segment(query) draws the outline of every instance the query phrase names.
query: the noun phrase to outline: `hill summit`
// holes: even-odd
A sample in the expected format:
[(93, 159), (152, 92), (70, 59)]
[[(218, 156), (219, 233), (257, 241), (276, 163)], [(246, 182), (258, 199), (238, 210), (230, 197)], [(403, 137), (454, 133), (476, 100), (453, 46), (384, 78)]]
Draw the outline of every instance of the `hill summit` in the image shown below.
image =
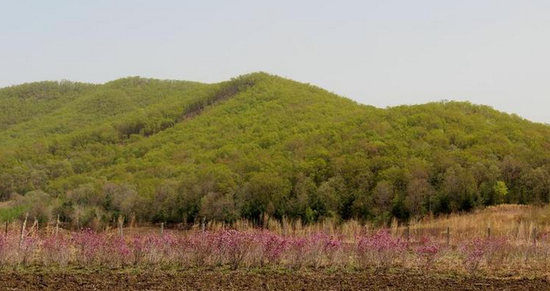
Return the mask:
[(98, 85), (69, 82), (43, 82), (26, 84), (0, 89), (0, 199), (15, 201), (15, 215), (28, 211), (40, 220), (59, 215), (65, 221), (82, 225), (111, 221), (118, 216), (152, 222), (191, 222), (201, 218), (231, 222), (240, 218), (259, 220), (266, 215), (312, 222), (326, 218), (367, 220), (387, 224), (393, 217), (403, 220), (431, 213), (435, 214), (469, 210), (481, 206), (503, 203), (542, 203), (550, 200), (550, 127), (497, 111), (489, 107), (460, 102), (441, 102), (383, 109), (362, 105), (319, 88), (263, 73), (254, 73), (216, 84), (149, 79), (130, 77)]

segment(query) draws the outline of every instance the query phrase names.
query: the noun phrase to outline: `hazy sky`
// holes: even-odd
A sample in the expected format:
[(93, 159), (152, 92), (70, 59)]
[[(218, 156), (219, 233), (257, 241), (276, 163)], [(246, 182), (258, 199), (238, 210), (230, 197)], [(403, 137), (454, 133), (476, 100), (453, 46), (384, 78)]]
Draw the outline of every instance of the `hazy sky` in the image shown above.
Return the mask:
[(392, 0), (364, 1), (274, 1), (204, 1), (119, 1), (50, 1), (0, 0), (0, 87), (31, 81), (65, 79), (90, 82), (103, 82), (130, 75), (209, 82), (216, 82), (249, 72), (264, 71), (319, 86), (362, 103), (383, 107), (392, 105), (422, 103), (441, 99), (468, 100), (518, 114), (532, 120), (550, 123), (550, 0), (444, 1)]

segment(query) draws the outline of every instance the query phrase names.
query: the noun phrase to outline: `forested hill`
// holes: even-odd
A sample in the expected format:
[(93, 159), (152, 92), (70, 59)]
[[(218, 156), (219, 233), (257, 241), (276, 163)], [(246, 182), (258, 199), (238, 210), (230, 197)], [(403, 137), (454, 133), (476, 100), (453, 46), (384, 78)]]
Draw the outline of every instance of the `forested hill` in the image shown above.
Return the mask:
[(27, 212), (43, 221), (58, 215), (65, 221), (82, 225), (109, 222), (118, 216), (153, 222), (191, 222), (203, 217), (212, 220), (234, 221), (239, 218), (257, 219), (266, 214), (276, 218), (286, 217), (310, 222), (329, 217), (340, 219), (357, 219), (385, 223), (396, 217), (401, 220), (432, 213), (436, 214), (467, 210), (481, 206), (502, 203), (544, 203), (550, 200), (550, 126), (535, 123), (482, 106), (459, 102), (442, 102), (382, 109), (361, 105), (316, 87), (261, 73), (254, 73), (216, 84), (158, 80), (133, 77), (98, 85), (68, 82), (39, 82), (0, 89), (0, 196), (2, 200), (16, 200), (15, 207), (18, 212)]

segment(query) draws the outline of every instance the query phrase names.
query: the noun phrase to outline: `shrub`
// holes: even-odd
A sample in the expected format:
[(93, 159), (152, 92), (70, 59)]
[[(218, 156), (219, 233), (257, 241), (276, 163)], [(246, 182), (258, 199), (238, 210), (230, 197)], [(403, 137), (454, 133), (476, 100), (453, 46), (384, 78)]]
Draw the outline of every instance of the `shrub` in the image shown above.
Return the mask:
[(96, 233), (90, 229), (85, 229), (81, 231), (76, 233), (72, 237), (72, 241), (77, 252), (76, 257), (77, 262), (83, 265), (88, 265), (99, 262), (100, 250), (102, 250), (104, 243), (104, 236)]
[(42, 261), (45, 266), (58, 264), (56, 265), (65, 266), (69, 262), (71, 249), (70, 247), (71, 243), (69, 238), (64, 236), (49, 236), (42, 240), (41, 247)]
[(479, 238), (475, 238), (462, 244), (460, 247), (460, 251), (464, 268), (471, 274), (475, 274), (479, 269), (481, 265), (483, 259), (486, 253), (485, 245), (485, 241)]
[(426, 237), (423, 237), (420, 242), (420, 245), (415, 248), (415, 254), (419, 257), (424, 268), (428, 270), (432, 268), (436, 261), (439, 255), (441, 250), (441, 246), (430, 239)]
[(400, 238), (394, 237), (386, 230), (380, 230), (375, 234), (358, 238), (357, 243), (357, 256), (361, 267), (366, 268), (373, 266), (382, 269), (386, 269), (393, 264), (399, 259), (403, 257), (406, 253), (408, 245), (406, 241), (401, 240)]
[(31, 264), (35, 253), (38, 249), (39, 241), (37, 238), (33, 237), (25, 237), (21, 242), (19, 246), (18, 253), (18, 263), (24, 266), (27, 266)]
[(0, 268), (3, 268), (8, 262), (9, 247), (8, 238), (7, 236), (0, 236)]
[(222, 231), (215, 234), (216, 239), (216, 243), (215, 250), (219, 255), (221, 257), (220, 261), (229, 264), (232, 270), (237, 269), (244, 259), (250, 246), (252, 241), (252, 237), (246, 233), (240, 232), (233, 230), (227, 231)]

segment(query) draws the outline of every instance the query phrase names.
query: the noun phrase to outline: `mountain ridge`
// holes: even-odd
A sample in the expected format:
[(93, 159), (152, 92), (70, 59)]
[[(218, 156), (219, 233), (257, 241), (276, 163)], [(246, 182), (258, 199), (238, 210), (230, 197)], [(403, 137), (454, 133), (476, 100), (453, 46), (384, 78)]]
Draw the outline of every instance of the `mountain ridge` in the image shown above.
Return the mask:
[[(144, 221), (192, 221), (201, 217), (216, 220), (233, 221), (241, 217), (256, 220), (263, 216), (299, 218), (307, 222), (331, 217), (341, 219), (354, 218), (386, 223), (394, 217), (403, 220), (431, 213), (446, 213), (505, 202), (526, 203), (548, 202), (550, 195), (550, 127), (483, 106), (453, 101), (381, 108), (360, 104), (317, 87), (260, 72), (241, 76), (228, 81), (213, 84), (129, 77), (97, 85), (77, 83), (35, 83), (42, 91), (29, 84), (0, 89), (0, 120), (10, 120), (11, 124), (0, 125), (0, 197), (16, 199), (42, 219), (57, 214), (69, 222), (111, 221), (114, 216), (135, 216)], [(42, 97), (52, 94), (51, 104), (16, 102), (29, 94)], [(6, 110), (15, 104), (24, 114), (18, 118)], [(37, 203), (34, 197), (40, 197), (45, 203)]]

